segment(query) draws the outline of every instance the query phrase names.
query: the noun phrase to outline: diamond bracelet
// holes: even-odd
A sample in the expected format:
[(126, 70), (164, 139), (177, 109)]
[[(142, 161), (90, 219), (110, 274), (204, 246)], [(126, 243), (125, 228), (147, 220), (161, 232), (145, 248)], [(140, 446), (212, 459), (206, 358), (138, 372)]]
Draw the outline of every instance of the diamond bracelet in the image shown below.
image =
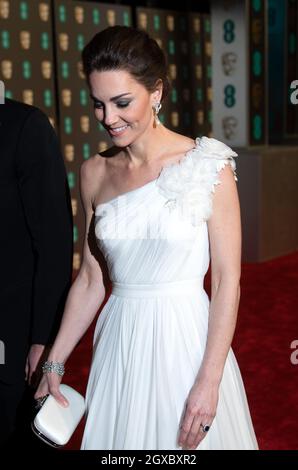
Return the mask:
[(44, 374), (46, 373), (50, 373), (54, 372), (61, 376), (63, 376), (65, 372), (64, 364), (62, 363), (50, 361), (45, 361), (42, 367), (42, 370)]

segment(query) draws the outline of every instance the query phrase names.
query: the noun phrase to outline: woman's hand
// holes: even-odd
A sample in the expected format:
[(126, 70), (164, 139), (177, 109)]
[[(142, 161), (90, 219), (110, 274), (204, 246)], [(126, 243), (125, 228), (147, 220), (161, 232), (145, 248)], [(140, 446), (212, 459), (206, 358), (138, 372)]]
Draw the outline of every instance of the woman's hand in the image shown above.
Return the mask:
[(40, 399), (49, 394), (50, 394), (55, 398), (58, 403), (65, 407), (67, 407), (69, 403), (62, 393), (60, 392), (59, 388), (62, 378), (63, 377), (54, 372), (49, 373), (45, 373), (41, 380), (34, 396), (35, 400)]
[(210, 427), (216, 414), (218, 399), (218, 384), (211, 383), (200, 378), (193, 386), (188, 396), (183, 416), (181, 421), (180, 430), (178, 441), (179, 445), (184, 449), (196, 449), (199, 444), (204, 438), (208, 431), (204, 431), (203, 429), (206, 425)]

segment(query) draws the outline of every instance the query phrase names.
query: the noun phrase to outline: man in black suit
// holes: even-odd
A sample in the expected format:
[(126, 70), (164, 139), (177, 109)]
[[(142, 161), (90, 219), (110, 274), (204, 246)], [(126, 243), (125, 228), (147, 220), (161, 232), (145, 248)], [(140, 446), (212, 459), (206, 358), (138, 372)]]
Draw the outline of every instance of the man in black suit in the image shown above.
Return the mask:
[(18, 410), (26, 391), (26, 380), (30, 384), (44, 353), (45, 346), (51, 342), (58, 328), (67, 294), (71, 283), (72, 261), (72, 218), (70, 198), (64, 163), (59, 148), (57, 137), (46, 115), (37, 108), (8, 99), (0, 107), (0, 248), (1, 252), (0, 289), (0, 446), (13, 434), (17, 422)]

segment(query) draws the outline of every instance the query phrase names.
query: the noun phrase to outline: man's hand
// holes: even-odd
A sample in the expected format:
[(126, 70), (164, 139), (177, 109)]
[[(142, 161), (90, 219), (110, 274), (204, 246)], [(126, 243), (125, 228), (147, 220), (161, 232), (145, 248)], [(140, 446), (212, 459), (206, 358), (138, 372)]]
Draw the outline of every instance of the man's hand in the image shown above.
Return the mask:
[(33, 386), (39, 382), (42, 373), (41, 369), (41, 365), (45, 358), (45, 345), (33, 344), (31, 346), (27, 357), (25, 371), (25, 378), (29, 385)]

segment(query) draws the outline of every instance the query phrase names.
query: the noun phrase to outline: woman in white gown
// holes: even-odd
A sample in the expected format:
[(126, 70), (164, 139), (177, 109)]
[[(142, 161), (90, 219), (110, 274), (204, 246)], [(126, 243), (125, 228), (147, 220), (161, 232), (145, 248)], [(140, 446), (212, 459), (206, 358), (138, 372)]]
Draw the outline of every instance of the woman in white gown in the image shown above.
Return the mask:
[[(94, 350), (86, 397), (87, 419), (81, 449), (141, 449), (258, 449), (241, 376), (231, 346), (236, 321), (240, 292), (241, 236), (239, 204), (236, 183), (235, 152), (218, 140), (206, 137), (192, 139), (170, 131), (160, 123), (157, 116), (161, 102), (168, 92), (167, 69), (164, 55), (157, 43), (144, 32), (122, 26), (115, 26), (97, 34), (83, 50), (83, 63), (94, 104), (96, 117), (108, 131), (115, 145), (109, 150), (86, 161), (81, 167), (81, 191), (86, 217), (86, 231), (82, 267), (69, 293), (61, 327), (48, 359), (54, 372), (45, 374), (36, 393), (36, 398), (51, 392), (60, 403), (67, 403), (58, 388), (61, 379), (55, 366), (62, 367), (73, 349), (92, 321), (105, 296), (101, 267), (90, 252), (88, 232), (94, 229), (98, 245), (105, 258), (112, 284), (112, 292), (98, 319), (94, 336)], [(211, 258), (212, 293), (210, 302), (202, 284)]]

